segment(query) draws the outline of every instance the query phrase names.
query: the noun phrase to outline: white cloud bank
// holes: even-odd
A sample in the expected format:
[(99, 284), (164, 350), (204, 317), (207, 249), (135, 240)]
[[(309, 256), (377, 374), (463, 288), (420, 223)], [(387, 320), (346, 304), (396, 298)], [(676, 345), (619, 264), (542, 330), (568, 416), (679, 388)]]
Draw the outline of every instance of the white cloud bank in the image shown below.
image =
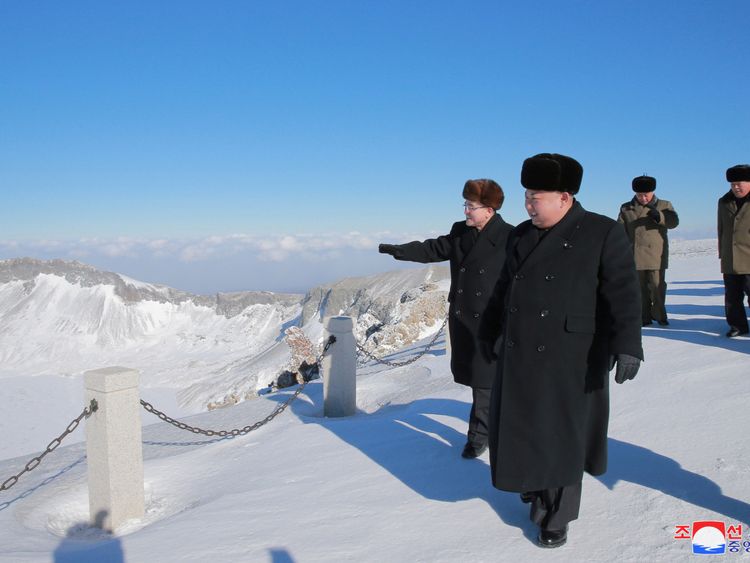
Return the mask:
[(434, 237), (444, 233), (397, 233), (385, 231), (369, 233), (355, 232), (320, 234), (287, 234), (265, 235), (233, 234), (180, 239), (123, 237), (107, 238), (84, 238), (64, 240), (41, 239), (35, 240), (0, 240), (0, 259), (26, 256), (41, 259), (76, 260), (152, 283), (160, 283), (199, 293), (253, 289), (276, 291), (305, 291), (314, 285), (342, 278), (408, 267), (408, 263), (394, 261), (391, 257), (378, 254), (377, 247), (380, 242), (403, 242)]
[(6, 257), (23, 253), (49, 255), (53, 254), (57, 257), (74, 259), (92, 256), (125, 257), (135, 258), (149, 256), (158, 257), (173, 256), (184, 262), (195, 262), (218, 257), (249, 253), (264, 261), (276, 262), (294, 258), (302, 258), (310, 261), (325, 260), (341, 251), (352, 250), (362, 251), (377, 250), (378, 242), (386, 241), (424, 239), (435, 234), (419, 235), (398, 234), (387, 232), (367, 234), (356, 232), (322, 235), (288, 234), (263, 236), (242, 234), (222, 235), (213, 235), (197, 239), (152, 239), (125, 237), (109, 238), (83, 238), (72, 240), (0, 240), (0, 253)]

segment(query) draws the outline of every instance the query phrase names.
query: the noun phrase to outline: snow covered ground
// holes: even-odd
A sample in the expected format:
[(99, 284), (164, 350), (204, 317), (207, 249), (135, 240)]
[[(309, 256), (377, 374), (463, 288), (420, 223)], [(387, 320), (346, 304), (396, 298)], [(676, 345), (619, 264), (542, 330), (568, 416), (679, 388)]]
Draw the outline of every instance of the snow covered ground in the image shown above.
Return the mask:
[[(172, 561), (371, 562), (540, 561), (683, 561), (691, 557), (691, 540), (673, 538), (678, 526), (709, 519), (742, 526), (742, 541), (750, 541), (750, 436), (748, 432), (750, 393), (750, 338), (724, 338), (723, 291), (715, 253), (696, 250), (675, 253), (668, 275), (669, 327), (644, 329), (645, 362), (636, 380), (612, 387), (609, 472), (600, 478), (585, 477), (580, 518), (571, 525), (568, 545), (545, 552), (534, 545), (536, 531), (517, 495), (492, 489), (486, 455), (472, 461), (461, 459), (471, 392), (451, 382), (444, 340), (414, 364), (396, 369), (369, 364), (358, 373), (358, 415), (330, 420), (322, 416), (322, 383), (314, 381), (283, 415), (247, 436), (224, 440), (202, 439), (151, 418), (143, 433), (147, 516), (108, 536), (88, 526), (85, 444), (66, 442), (8, 491), (0, 493), (0, 562)], [(61, 378), (48, 377), (24, 385), (17, 378), (12, 389), (28, 393), (26, 407), (0, 413), (2, 438), (46, 435), (40, 449), (84, 408), (80, 396)], [(291, 390), (187, 418), (188, 424), (214, 428), (239, 428), (266, 416)], [(0, 482), (21, 470), (29, 455), (0, 460)], [(151, 388), (145, 398), (168, 411), (175, 398)], [(750, 552), (726, 553), (730, 560), (750, 562)], [(400, 360), (420, 351), (418, 344), (396, 355)]]

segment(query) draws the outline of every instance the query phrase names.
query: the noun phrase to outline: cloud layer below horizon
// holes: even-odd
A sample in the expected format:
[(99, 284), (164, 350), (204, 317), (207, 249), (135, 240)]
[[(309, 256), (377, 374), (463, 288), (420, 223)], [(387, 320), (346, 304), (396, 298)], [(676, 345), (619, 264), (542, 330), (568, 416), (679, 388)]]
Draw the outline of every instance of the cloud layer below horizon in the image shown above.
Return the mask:
[(395, 233), (386, 231), (376, 233), (296, 234), (262, 235), (234, 234), (185, 239), (121, 237), (101, 238), (15, 240), (0, 240), (0, 259), (27, 257), (42, 259), (77, 260), (101, 269), (111, 270), (146, 282), (161, 283), (196, 293), (211, 293), (219, 291), (258, 290), (303, 292), (315, 285), (343, 278), (408, 267), (408, 263), (398, 262), (377, 252), (378, 243), (417, 240), (438, 236), (439, 233)]

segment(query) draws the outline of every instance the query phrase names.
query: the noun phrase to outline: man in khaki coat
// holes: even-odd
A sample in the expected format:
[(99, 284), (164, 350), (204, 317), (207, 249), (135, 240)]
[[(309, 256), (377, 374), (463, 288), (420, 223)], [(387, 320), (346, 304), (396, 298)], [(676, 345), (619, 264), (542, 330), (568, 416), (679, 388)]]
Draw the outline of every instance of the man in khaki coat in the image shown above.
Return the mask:
[(670, 201), (659, 199), (655, 196), (656, 182), (655, 178), (643, 175), (633, 179), (632, 186), (635, 196), (621, 206), (617, 222), (623, 224), (632, 246), (641, 289), (642, 315), (642, 326), (650, 326), (655, 319), (660, 326), (668, 325), (665, 303), (666, 293), (665, 271), (668, 266), (668, 256), (669, 252), (667, 230), (675, 228), (679, 223), (679, 219)]
[(725, 335), (730, 338), (748, 334), (748, 321), (743, 301), (746, 294), (750, 298), (750, 204), (750, 165), (744, 164), (731, 167), (726, 172), (726, 178), (730, 185), (730, 190), (718, 200), (718, 228), (719, 254), (725, 289), (725, 313), (730, 329)]

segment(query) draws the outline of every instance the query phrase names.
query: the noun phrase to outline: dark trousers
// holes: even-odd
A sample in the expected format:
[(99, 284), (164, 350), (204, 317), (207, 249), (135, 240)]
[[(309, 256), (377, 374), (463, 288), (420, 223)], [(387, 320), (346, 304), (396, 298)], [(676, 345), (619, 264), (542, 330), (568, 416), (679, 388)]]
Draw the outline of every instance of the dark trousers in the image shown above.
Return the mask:
[(563, 530), (569, 522), (578, 518), (582, 488), (581, 482), (574, 485), (526, 493), (523, 495), (531, 497), (530, 519), (542, 529), (549, 530)]
[(638, 275), (640, 284), (642, 305), (642, 319), (643, 323), (651, 324), (652, 319), (662, 323), (667, 321), (667, 317), (665, 305), (666, 293), (665, 270), (638, 270)]
[(467, 436), (467, 441), (472, 444), (478, 446), (484, 446), (488, 441), (488, 424), (490, 404), (491, 389), (477, 388), (472, 388), (472, 393), (473, 399), (469, 419), (469, 426)]
[(724, 274), (725, 298), (725, 313), (727, 322), (732, 328), (736, 328), (741, 332), (748, 332), (748, 320), (744, 303), (744, 299), (746, 295), (750, 298), (750, 274)]

